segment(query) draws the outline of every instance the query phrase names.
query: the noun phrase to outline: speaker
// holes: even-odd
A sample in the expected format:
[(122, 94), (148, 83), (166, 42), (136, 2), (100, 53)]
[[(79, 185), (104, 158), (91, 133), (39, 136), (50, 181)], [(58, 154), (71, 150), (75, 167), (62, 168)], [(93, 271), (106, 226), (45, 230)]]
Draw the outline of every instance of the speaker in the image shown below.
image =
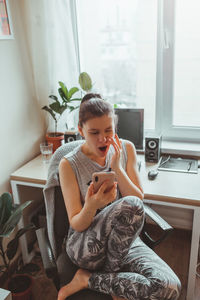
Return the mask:
[(82, 139), (80, 134), (78, 133), (80, 132), (69, 131), (67, 132), (65, 132), (64, 135), (64, 139), (65, 143), (66, 143)]
[(161, 136), (157, 136), (159, 137), (145, 137), (145, 161), (148, 162), (158, 162), (160, 157), (161, 141)]

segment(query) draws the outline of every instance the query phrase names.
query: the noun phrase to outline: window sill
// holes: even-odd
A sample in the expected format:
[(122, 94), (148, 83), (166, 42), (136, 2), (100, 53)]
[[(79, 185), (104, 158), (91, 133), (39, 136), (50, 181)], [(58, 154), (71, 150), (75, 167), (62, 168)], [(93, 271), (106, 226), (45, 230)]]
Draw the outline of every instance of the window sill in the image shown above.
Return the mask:
[[(200, 143), (185, 142), (169, 141), (162, 141), (161, 146), (161, 154), (162, 154), (181, 155), (193, 157), (200, 159)], [(139, 154), (143, 154), (145, 153), (145, 149), (143, 150), (137, 150), (138, 155)]]
[(193, 143), (170, 141), (162, 141), (161, 148), (161, 153), (164, 154), (164, 153), (178, 155), (183, 155), (199, 157), (200, 159), (200, 143)]

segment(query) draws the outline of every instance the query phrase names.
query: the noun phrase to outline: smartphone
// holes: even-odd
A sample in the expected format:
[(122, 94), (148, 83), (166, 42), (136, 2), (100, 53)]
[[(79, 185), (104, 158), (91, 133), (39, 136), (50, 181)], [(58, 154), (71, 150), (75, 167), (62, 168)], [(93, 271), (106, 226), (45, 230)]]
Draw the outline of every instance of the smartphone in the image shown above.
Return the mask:
[(106, 188), (105, 192), (109, 191), (112, 187), (114, 183), (115, 179), (115, 172), (111, 171), (107, 172), (96, 172), (92, 174), (92, 181), (94, 185), (94, 189), (95, 193), (96, 193), (105, 180), (108, 180), (108, 188)]

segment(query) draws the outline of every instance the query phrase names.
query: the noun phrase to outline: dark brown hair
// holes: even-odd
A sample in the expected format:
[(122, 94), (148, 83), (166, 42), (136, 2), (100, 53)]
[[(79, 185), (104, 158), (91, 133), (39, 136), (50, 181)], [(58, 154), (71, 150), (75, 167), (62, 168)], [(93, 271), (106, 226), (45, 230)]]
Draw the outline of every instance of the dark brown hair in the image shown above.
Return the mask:
[(104, 115), (111, 115), (114, 117), (115, 127), (117, 123), (117, 116), (115, 115), (113, 106), (109, 103), (107, 101), (103, 100), (100, 94), (88, 93), (83, 98), (80, 105), (79, 114), (79, 126), (82, 127), (84, 123), (90, 119), (97, 117), (100, 117)]

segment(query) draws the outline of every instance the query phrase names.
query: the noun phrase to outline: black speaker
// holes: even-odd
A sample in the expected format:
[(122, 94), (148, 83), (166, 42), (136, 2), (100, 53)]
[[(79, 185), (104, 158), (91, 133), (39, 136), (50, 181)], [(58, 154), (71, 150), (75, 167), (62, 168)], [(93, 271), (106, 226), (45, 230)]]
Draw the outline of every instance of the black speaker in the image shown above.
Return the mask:
[(66, 143), (82, 139), (81, 134), (80, 136), (79, 132), (67, 131), (69, 132), (65, 132), (64, 135), (64, 139), (65, 143)]
[(145, 161), (148, 162), (158, 162), (160, 157), (161, 141), (161, 136), (157, 136), (159, 137), (145, 137)]

